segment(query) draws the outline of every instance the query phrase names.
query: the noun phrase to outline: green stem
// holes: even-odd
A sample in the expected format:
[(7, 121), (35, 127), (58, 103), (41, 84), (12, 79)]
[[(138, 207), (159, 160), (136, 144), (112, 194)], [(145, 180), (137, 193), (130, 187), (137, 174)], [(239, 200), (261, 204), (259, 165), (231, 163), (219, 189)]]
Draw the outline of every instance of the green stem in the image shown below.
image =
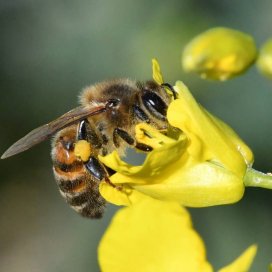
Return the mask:
[(244, 185), (248, 187), (259, 187), (268, 189), (272, 189), (272, 174), (266, 174), (251, 168), (248, 168), (246, 173), (244, 177)]

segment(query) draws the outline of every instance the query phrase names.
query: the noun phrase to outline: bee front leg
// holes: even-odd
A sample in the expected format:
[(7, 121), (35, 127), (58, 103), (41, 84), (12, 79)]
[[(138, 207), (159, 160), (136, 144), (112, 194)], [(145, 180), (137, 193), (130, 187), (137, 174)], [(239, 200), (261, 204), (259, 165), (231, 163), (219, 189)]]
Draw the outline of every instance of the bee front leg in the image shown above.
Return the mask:
[(113, 141), (116, 148), (117, 146), (117, 149), (120, 145), (120, 139), (124, 140), (127, 144), (132, 145), (134, 145), (135, 141), (133, 137), (130, 135), (129, 134), (129, 133), (124, 130), (119, 128), (115, 128), (113, 132)]
[(114, 144), (117, 148), (120, 146), (119, 139), (121, 139), (123, 140), (130, 145), (134, 146), (137, 149), (145, 152), (149, 152), (153, 150), (153, 148), (145, 144), (136, 142), (131, 135), (129, 135), (126, 131), (119, 128), (115, 128), (113, 134), (113, 138)]

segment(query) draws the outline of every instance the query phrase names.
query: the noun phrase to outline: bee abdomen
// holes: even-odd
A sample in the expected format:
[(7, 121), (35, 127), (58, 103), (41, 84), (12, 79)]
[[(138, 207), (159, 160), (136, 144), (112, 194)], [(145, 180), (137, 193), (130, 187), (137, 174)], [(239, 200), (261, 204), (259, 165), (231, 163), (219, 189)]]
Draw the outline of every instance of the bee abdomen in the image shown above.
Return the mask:
[(54, 175), (61, 194), (69, 205), (82, 216), (92, 218), (97, 218), (102, 217), (105, 205), (105, 201), (99, 193), (99, 183), (95, 179), (86, 169), (84, 163), (76, 158), (72, 147), (75, 141), (75, 129), (68, 128), (59, 132), (54, 141), (53, 144), (52, 154), (53, 168)]
[(81, 171), (83, 166), (82, 162), (76, 161), (72, 162), (74, 163), (68, 164), (57, 161), (53, 161), (53, 165), (59, 169), (60, 170), (64, 172), (76, 172)]
[(105, 204), (105, 200), (100, 196), (99, 192), (98, 185), (87, 172), (83, 173), (84, 169), (81, 173), (74, 173), (74, 179), (67, 179), (67, 174), (72, 174), (68, 172), (64, 172), (66, 175), (62, 176), (61, 174), (61, 170), (55, 166), (53, 168), (56, 180), (61, 194), (69, 205), (77, 212), (81, 214), (82, 216), (92, 218), (100, 218), (103, 213)]

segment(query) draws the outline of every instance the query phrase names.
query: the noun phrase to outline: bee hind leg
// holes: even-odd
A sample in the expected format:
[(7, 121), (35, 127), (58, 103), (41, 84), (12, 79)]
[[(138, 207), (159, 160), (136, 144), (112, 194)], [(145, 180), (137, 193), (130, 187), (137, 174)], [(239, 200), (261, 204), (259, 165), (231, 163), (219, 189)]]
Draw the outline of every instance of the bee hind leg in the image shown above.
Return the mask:
[(100, 181), (101, 181), (107, 176), (107, 172), (103, 166), (96, 157), (92, 156), (91, 156), (87, 162), (85, 164), (86, 169), (97, 179)]
[(87, 162), (85, 164), (86, 169), (90, 172), (90, 174), (100, 181), (104, 180), (107, 183), (113, 187), (119, 190), (121, 190), (121, 186), (117, 186), (110, 181), (109, 174), (106, 168), (96, 157), (92, 156), (91, 156)]

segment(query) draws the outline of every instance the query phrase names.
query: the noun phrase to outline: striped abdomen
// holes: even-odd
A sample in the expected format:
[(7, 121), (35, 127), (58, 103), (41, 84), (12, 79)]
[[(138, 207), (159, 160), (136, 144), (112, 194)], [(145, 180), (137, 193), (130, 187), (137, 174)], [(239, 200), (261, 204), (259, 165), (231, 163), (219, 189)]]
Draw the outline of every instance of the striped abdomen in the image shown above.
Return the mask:
[(52, 144), (52, 151), (53, 169), (56, 181), (59, 187), (60, 192), (70, 206), (84, 217), (95, 218), (101, 217), (104, 211), (105, 201), (101, 196), (98, 189), (99, 181), (86, 170), (84, 163), (75, 156), (74, 151), (74, 144), (76, 140), (76, 135), (77, 127), (73, 126), (64, 129), (57, 133)]

